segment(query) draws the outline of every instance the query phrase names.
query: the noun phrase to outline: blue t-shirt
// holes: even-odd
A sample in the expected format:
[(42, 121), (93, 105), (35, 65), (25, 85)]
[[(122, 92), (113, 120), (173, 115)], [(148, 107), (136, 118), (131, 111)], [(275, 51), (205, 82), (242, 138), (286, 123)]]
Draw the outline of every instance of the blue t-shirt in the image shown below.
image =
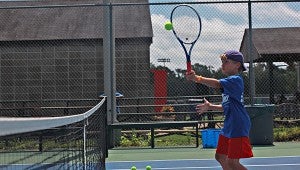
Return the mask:
[(250, 119), (248, 114), (244, 106), (243, 94), (244, 90), (244, 83), (242, 77), (239, 75), (234, 75), (226, 78), (222, 79), (219, 80), (222, 86), (222, 105), (224, 112), (225, 118), (224, 122), (224, 126), (222, 130), (222, 134), (227, 137), (229, 138), (242, 137), (249, 137), (249, 133), (251, 125)]

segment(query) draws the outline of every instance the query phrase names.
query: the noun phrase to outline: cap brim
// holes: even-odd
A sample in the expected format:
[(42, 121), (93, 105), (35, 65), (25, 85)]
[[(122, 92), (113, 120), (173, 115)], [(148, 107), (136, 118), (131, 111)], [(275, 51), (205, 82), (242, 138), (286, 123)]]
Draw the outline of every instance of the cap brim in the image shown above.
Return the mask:
[(246, 71), (247, 70), (244, 64), (242, 64), (242, 71)]

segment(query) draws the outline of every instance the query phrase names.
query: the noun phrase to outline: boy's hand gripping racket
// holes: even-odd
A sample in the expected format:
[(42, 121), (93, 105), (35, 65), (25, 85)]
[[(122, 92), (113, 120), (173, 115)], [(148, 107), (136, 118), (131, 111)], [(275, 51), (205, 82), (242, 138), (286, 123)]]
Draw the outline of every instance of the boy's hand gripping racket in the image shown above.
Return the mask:
[[(202, 24), (201, 23), (201, 19), (199, 15), (196, 10), (192, 7), (188, 5), (178, 5), (172, 10), (170, 18), (173, 28), (172, 30), (175, 36), (183, 48), (186, 56), (187, 68), (187, 72), (191, 72), (191, 58), (190, 60), (192, 50), (197, 40), (199, 39), (201, 31)], [(190, 47), (188, 51), (186, 47), (188, 44)]]

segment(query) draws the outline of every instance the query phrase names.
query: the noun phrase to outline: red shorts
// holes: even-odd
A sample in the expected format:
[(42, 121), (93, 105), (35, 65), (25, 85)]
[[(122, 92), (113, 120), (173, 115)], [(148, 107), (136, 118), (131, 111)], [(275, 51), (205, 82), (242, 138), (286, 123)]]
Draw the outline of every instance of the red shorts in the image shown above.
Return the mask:
[(252, 149), (249, 138), (247, 137), (229, 138), (226, 137), (222, 135), (219, 136), (219, 137), (217, 149), (216, 148), (216, 153), (221, 154), (227, 155), (228, 158), (233, 159), (246, 158), (253, 157)]

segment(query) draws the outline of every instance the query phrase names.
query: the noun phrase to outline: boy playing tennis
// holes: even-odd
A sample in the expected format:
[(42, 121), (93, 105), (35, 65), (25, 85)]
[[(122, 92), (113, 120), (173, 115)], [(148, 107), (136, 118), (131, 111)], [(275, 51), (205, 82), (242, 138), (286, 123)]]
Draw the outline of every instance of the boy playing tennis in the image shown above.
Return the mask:
[(186, 73), (186, 78), (195, 82), (203, 84), (214, 88), (221, 89), (222, 95), (222, 105), (215, 105), (204, 99), (204, 103), (197, 105), (196, 109), (199, 114), (203, 113), (209, 110), (214, 110), (223, 111), (225, 116), (224, 126), (220, 135), (216, 151), (215, 158), (221, 165), (224, 170), (245, 170), (246, 168), (239, 161), (240, 158), (246, 158), (253, 157), (253, 155), (249, 138), (249, 133), (251, 124), (250, 119), (246, 110), (244, 106), (243, 99), (244, 85), (243, 80), (239, 73), (246, 70), (244, 64), (243, 60), (243, 56), (239, 51), (229, 50), (220, 56), (222, 63), (222, 73), (229, 77), (218, 80), (213, 78), (203, 77), (195, 74), (193, 70), (190, 72)]

